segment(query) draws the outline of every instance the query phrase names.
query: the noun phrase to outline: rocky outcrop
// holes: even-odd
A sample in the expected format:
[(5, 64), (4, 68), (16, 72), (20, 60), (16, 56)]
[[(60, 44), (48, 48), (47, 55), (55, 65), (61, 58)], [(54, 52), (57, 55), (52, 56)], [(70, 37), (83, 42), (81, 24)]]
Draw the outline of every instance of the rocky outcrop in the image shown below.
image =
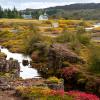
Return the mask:
[(11, 60), (0, 59), (0, 71), (4, 72), (8, 72), (12, 70), (13, 69), (17, 69), (18, 68), (19, 70), (19, 64), (17, 60), (9, 59)]
[(76, 63), (81, 62), (79, 63), (84, 63), (84, 61), (76, 54), (71, 50), (67, 48), (69, 47), (65, 44), (54, 44), (52, 45), (51, 46), (49, 50), (48, 58), (49, 62), (49, 67), (60, 67), (58, 68), (62, 67), (62, 63), (65, 61), (67, 61), (71, 63)]
[(60, 82), (62, 83), (46, 83), (49, 88), (55, 90), (64, 90), (64, 82)]
[(20, 70), (20, 66), (17, 60), (10, 59), (8, 60), (4, 59), (6, 58), (1, 58), (3, 59), (0, 59), (0, 72), (3, 73), (8, 73), (14, 78), (18, 78), (19, 76)]
[(14, 79), (19, 78), (20, 72), (20, 66), (17, 60), (12, 59), (12, 58), (8, 60), (6, 60), (6, 58), (7, 56), (3, 53), (0, 52), (0, 90), (8, 90), (12, 88), (13, 87), (9, 84), (9, 80), (10, 81)]
[(14, 88), (21, 86), (27, 87), (38, 86), (45, 84), (44, 83), (44, 79), (40, 78), (34, 78), (30, 79), (26, 79), (16, 80), (10, 82), (10, 86), (12, 86)]
[(9, 79), (4, 77), (0, 77), (0, 90), (7, 90), (11, 89), (11, 87), (9, 83)]
[(24, 87), (30, 87), (34, 86), (41, 87), (49, 87), (50, 89), (57, 90), (64, 90), (64, 82), (63, 81), (59, 83), (48, 82), (46, 79), (40, 78), (36, 78), (38, 79), (34, 78), (32, 79), (18, 80), (13, 81), (9, 82), (11, 88), (12, 87), (14, 89), (17, 87), (21, 86)]

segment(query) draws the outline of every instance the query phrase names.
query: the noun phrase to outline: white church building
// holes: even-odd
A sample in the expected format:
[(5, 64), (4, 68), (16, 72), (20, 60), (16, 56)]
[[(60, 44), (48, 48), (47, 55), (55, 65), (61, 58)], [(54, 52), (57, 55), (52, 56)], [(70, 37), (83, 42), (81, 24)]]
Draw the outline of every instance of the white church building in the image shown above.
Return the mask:
[(39, 16), (39, 20), (48, 20), (48, 17), (46, 13), (44, 13), (44, 14)]

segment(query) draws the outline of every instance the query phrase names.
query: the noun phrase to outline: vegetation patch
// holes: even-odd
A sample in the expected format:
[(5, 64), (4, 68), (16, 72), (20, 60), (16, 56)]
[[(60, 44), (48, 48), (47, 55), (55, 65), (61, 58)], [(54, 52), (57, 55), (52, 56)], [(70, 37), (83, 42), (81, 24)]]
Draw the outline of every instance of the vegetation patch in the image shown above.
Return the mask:
[(68, 95), (63, 92), (65, 91), (60, 90), (58, 91), (52, 90), (48, 88), (38, 87), (19, 87), (16, 89), (16, 93), (17, 95), (22, 97), (23, 99), (24, 100), (26, 97), (28, 100), (32, 99), (31, 100), (37, 99), (46, 100), (53, 100), (51, 99), (56, 100), (67, 100), (65, 99), (71, 100), (75, 100), (70, 96), (68, 96)]

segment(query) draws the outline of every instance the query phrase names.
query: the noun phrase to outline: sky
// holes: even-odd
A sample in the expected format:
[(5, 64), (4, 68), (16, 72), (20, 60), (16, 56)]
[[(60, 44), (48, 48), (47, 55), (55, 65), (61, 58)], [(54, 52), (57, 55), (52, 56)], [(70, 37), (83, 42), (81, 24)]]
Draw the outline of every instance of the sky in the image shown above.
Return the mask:
[(31, 8), (35, 9), (44, 8), (58, 6), (67, 5), (75, 3), (100, 3), (100, 0), (0, 0), (0, 5), (4, 8), (11, 8), (11, 10), (14, 6), (19, 10), (26, 9), (27, 8)]

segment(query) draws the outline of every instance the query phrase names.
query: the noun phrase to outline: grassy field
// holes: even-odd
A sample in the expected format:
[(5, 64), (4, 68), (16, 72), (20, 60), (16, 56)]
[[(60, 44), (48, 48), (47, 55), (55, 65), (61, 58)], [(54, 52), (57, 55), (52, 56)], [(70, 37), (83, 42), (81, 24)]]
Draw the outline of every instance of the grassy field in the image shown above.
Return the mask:
[[(73, 32), (73, 33), (77, 31), (77, 29), (81, 30), (86, 27), (90, 27), (92, 26), (94, 22), (92, 21), (75, 20), (56, 20), (58, 21), (52, 20), (45, 21), (33, 20), (17, 19), (0, 19), (0, 45), (2, 45), (8, 48), (13, 52), (23, 52), (22, 48), (24, 47), (23, 40), (25, 40), (25, 37), (29, 37), (33, 33), (37, 31), (47, 40), (48, 40), (47, 42), (53, 41), (52, 40), (52, 38), (56, 38), (57, 36), (62, 35), (64, 31)], [(52, 26), (52, 23), (56, 23), (55, 22), (59, 23), (59, 26), (56, 28)]]

